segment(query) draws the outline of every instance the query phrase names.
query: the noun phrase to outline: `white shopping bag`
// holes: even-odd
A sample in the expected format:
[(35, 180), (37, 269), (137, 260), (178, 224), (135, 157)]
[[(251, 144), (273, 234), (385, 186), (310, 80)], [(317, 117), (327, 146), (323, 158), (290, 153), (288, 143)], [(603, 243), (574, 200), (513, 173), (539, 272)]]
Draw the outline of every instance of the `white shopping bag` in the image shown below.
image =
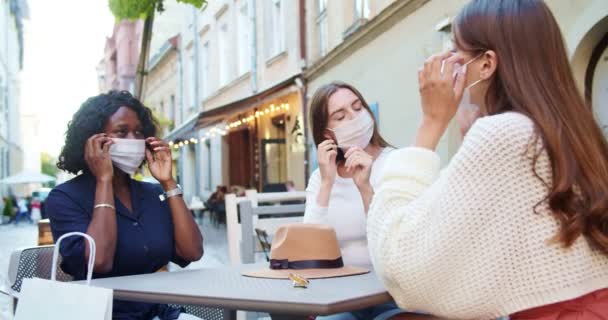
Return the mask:
[[(84, 319), (93, 320), (110, 320), (112, 316), (113, 296), (112, 290), (90, 286), (94, 266), (95, 250), (95, 242), (89, 235), (78, 232), (72, 232), (61, 236), (57, 241), (53, 255), (51, 280), (35, 278), (24, 279), (19, 296), (17, 308), (14, 320), (49, 319), (80, 320)], [(61, 240), (70, 236), (83, 236), (89, 241), (90, 255), (88, 264), (87, 285), (83, 285), (66, 282), (56, 282), (56, 268), (59, 248)]]

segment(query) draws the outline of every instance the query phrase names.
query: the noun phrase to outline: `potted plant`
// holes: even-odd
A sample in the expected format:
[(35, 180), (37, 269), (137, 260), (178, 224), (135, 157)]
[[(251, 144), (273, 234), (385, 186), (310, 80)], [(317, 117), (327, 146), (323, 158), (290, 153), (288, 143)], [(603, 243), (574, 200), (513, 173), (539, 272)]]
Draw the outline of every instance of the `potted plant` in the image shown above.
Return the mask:
[(14, 217), (14, 206), (10, 197), (8, 197), (4, 199), (4, 207), (2, 211), (2, 224), (5, 224), (10, 222)]

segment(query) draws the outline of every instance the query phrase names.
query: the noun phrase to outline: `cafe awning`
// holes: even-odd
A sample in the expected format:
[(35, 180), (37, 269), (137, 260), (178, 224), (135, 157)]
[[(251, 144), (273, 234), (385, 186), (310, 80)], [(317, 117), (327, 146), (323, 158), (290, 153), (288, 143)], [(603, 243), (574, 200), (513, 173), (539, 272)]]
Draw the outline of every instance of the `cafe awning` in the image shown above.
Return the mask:
[(196, 114), (187, 120), (182, 124), (167, 134), (164, 138), (166, 141), (183, 140), (189, 139), (194, 137), (195, 131), (195, 126), (197, 122), (198, 118), (200, 114)]
[(271, 87), (259, 93), (227, 104), (222, 106), (201, 112), (197, 115), (189, 119), (180, 126), (168, 134), (164, 139), (169, 141), (180, 140), (185, 140), (195, 137), (195, 131), (217, 124), (232, 116), (246, 111), (279, 93), (290, 86), (295, 84), (300, 75), (298, 74)]

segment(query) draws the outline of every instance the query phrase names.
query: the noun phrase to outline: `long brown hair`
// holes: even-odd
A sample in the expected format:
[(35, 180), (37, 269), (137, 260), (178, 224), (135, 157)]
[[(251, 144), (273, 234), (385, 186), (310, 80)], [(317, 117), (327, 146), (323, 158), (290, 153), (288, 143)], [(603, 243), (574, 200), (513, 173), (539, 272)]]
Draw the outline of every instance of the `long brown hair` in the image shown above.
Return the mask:
[[(459, 49), (479, 54), (491, 49), (497, 54), (498, 65), (485, 98), (488, 115), (511, 111), (521, 113), (532, 119), (536, 132), (535, 139), (542, 142), (542, 148), (535, 153), (534, 165), (542, 152), (546, 151), (552, 166), (552, 183), (545, 182), (550, 190), (546, 200), (554, 217), (560, 224), (560, 229), (555, 238), (566, 247), (571, 246), (582, 234), (595, 247), (608, 255), (608, 145), (590, 109), (584, 102), (576, 87), (567, 56), (562, 34), (554, 17), (544, 2), (540, 0), (473, 0), (463, 8), (455, 20), (455, 44)], [(534, 174), (540, 178), (535, 169)]]
[[(370, 144), (381, 147), (386, 147), (390, 146), (380, 134), (378, 130), (377, 122), (368, 104), (359, 91), (353, 85), (338, 81), (334, 81), (317, 89), (312, 99), (310, 110), (310, 120), (313, 137), (316, 147), (326, 139), (327, 132), (326, 131), (329, 119), (328, 102), (331, 96), (340, 89), (347, 89), (357, 96), (366, 110), (371, 116), (374, 122), (374, 131), (371, 139)], [(338, 155), (337, 160), (340, 161), (344, 159), (342, 151), (338, 149)]]

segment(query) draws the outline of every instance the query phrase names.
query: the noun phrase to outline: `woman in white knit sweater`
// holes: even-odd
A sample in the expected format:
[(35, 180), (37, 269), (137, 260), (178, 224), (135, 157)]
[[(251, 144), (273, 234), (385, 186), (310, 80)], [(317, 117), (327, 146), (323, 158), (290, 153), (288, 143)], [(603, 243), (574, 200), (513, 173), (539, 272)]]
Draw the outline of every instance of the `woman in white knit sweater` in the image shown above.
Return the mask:
[[(358, 90), (346, 83), (334, 82), (319, 88), (315, 93), (311, 103), (310, 115), (313, 137), (316, 145), (319, 168), (312, 173), (307, 189), (307, 198), (304, 222), (327, 224), (335, 228), (341, 248), (343, 261), (347, 265), (371, 266), (366, 237), (366, 212), (372, 197), (380, 172), (391, 149), (379, 133), (370, 108)], [(371, 319), (386, 311), (397, 308), (394, 302), (369, 308), (355, 312), (316, 318), (328, 320)]]
[[(559, 27), (545, 3), (539, 0), (476, 0), (469, 3), (453, 21), (455, 51), (430, 57), (418, 72), (423, 116), (413, 146), (391, 152), (369, 211), (367, 228), (370, 251), (376, 270), (399, 306), (409, 310), (419, 310), (447, 318), (486, 319), (509, 315), (513, 319), (608, 319), (608, 164), (608, 146), (590, 110), (585, 104), (576, 88)], [(466, 134), (461, 147), (440, 175), (438, 156), (434, 151), (449, 122), (455, 115)]]

